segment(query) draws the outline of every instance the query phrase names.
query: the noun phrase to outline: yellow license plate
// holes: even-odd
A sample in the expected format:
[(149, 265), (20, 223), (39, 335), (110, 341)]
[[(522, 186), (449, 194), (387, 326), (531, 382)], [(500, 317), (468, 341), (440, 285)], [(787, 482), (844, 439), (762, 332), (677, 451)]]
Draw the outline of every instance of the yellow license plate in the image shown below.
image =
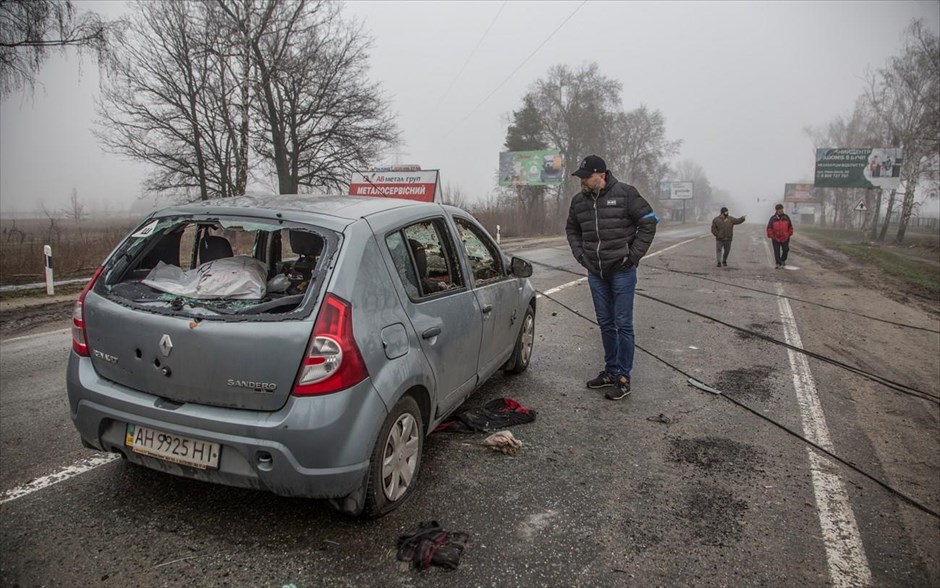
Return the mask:
[(137, 453), (200, 469), (217, 468), (220, 454), (220, 444), (181, 436), (137, 425), (129, 424), (126, 431), (125, 444)]

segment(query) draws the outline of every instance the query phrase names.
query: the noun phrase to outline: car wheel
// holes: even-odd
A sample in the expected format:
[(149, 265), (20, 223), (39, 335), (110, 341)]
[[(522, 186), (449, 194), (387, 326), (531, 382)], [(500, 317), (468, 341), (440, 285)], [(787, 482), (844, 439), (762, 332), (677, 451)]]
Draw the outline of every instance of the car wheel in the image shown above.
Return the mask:
[(424, 427), (419, 407), (412, 396), (405, 396), (396, 404), (383, 425), (372, 454), (367, 482), (364, 510), (363, 515), (371, 518), (383, 515), (398, 507), (412, 494), (417, 483), (421, 467), (424, 435)]
[(531, 306), (527, 306), (526, 312), (522, 322), (518, 338), (512, 355), (503, 369), (509, 373), (516, 374), (521, 373), (528, 368), (534, 343), (534, 310)]

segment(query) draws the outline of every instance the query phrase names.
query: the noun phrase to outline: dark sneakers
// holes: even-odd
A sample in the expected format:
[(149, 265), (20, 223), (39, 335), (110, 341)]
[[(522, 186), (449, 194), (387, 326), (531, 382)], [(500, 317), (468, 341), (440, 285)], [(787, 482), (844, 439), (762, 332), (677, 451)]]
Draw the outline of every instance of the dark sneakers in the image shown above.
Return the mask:
[(601, 371), (596, 378), (589, 380), (586, 384), (587, 388), (596, 389), (613, 386), (615, 382), (615, 378), (605, 371)]
[(630, 379), (622, 375), (612, 390), (608, 391), (605, 395), (606, 398), (612, 400), (620, 400), (630, 395), (631, 391)]

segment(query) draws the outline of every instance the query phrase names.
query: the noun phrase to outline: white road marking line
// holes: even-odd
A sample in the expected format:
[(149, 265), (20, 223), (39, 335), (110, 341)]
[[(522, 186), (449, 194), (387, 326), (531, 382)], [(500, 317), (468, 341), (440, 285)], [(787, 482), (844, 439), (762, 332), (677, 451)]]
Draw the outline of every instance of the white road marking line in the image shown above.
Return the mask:
[(707, 236), (707, 233), (698, 237), (693, 238), (673, 245), (661, 250), (648, 254), (643, 258), (646, 259), (657, 256), (670, 250), (680, 246), (697, 240)]
[[(573, 281), (548, 290), (543, 293), (546, 295), (550, 295), (555, 293), (559, 291), (576, 285), (587, 281), (588, 277), (583, 277)], [(542, 294), (538, 294), (537, 298), (542, 296)]]
[(50, 335), (66, 334), (70, 332), (72, 328), (66, 328), (64, 329), (22, 336), (3, 340), (2, 343), (6, 344), (8, 343), (25, 340)]
[(100, 454), (80, 460), (72, 465), (64, 467), (54, 473), (37, 479), (27, 484), (21, 485), (0, 493), (0, 504), (6, 503), (67, 480), (119, 459), (117, 454)]
[[(543, 293), (546, 295), (551, 295), (561, 290), (587, 281), (587, 277), (583, 277), (573, 281), (548, 290)], [(643, 259), (647, 259), (663, 253), (672, 249), (699, 239), (706, 235), (697, 237), (678, 243), (666, 248), (647, 255)], [(537, 294), (536, 298), (540, 298), (543, 294)]]
[[(827, 459), (808, 447), (807, 451), (816, 503), (829, 569), (830, 580), (835, 587), (866, 586), (872, 583), (871, 573), (854, 514), (844, 485), (836, 467)], [(788, 348), (788, 355), (793, 375), (793, 380), (806, 438), (829, 451), (833, 451), (832, 443), (813, 377), (806, 356)], [(781, 285), (777, 282), (778, 307), (784, 330), (785, 340), (788, 344), (798, 348), (803, 347), (792, 310)], [(769, 246), (764, 240), (765, 248), (769, 252)]]

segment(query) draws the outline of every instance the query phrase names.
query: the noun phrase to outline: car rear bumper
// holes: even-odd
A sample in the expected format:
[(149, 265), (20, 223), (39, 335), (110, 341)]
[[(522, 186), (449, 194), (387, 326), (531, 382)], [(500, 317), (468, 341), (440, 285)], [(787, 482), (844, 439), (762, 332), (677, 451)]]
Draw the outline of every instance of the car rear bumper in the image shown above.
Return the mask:
[[(226, 485), (267, 490), (279, 495), (318, 498), (343, 497), (360, 486), (368, 469), (372, 448), (388, 409), (368, 379), (340, 393), (309, 397), (290, 397), (282, 408), (273, 413), (189, 404), (179, 405), (162, 401), (159, 397), (131, 389), (99, 377), (89, 360), (72, 352), (69, 360), (67, 386), (72, 419), (84, 443), (101, 450), (118, 453), (137, 464), (179, 476)], [(135, 453), (124, 443), (128, 423), (182, 436), (217, 443), (221, 446), (218, 468), (202, 470)]]

